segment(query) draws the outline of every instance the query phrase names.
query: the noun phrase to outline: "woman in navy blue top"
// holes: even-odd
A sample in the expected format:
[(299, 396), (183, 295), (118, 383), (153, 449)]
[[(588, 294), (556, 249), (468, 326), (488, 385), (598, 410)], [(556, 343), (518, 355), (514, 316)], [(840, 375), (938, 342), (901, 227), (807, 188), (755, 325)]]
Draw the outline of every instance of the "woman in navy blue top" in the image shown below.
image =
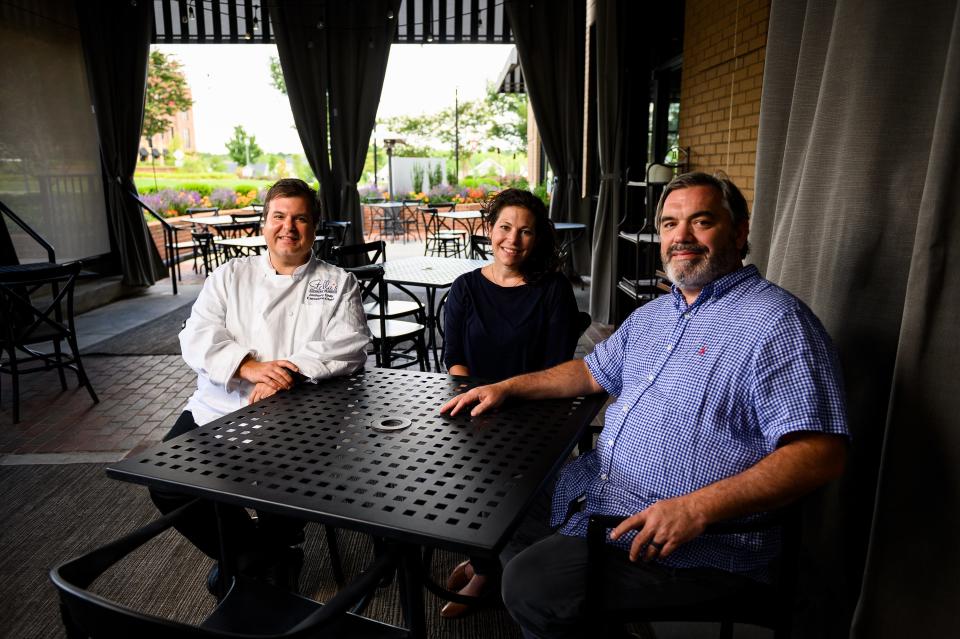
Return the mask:
[[(493, 262), (458, 278), (452, 286), (444, 308), (444, 360), (450, 374), (475, 376), (493, 381), (550, 367), (572, 358), (578, 339), (578, 310), (570, 283), (558, 270), (559, 264), (555, 234), (545, 206), (539, 198), (526, 190), (508, 189), (499, 193), (488, 205), (484, 221), (490, 233)], [(448, 589), (460, 589), (461, 594), (478, 595), (485, 585), (488, 574), (497, 570), (496, 565), (477, 557), (456, 567), (448, 580)], [(466, 605), (450, 602), (440, 611), (443, 617), (457, 617), (467, 611)]]

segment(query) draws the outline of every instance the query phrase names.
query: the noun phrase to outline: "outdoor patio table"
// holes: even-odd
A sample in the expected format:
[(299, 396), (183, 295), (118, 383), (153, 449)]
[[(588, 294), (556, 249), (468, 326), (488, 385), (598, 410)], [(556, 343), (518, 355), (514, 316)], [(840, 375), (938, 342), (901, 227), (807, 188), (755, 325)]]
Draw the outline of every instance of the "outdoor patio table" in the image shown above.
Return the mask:
[(368, 204), (369, 207), (379, 209), (382, 215), (382, 223), (380, 236), (388, 234), (393, 237), (405, 235), (406, 231), (403, 219), (404, 212), (410, 210), (409, 206), (404, 202), (381, 202)]
[(470, 259), (424, 256), (388, 260), (383, 264), (385, 271), (384, 278), (386, 282), (404, 285), (418, 286), (426, 289), (427, 301), (427, 347), (433, 351), (436, 370), (441, 370), (437, 343), (434, 329), (437, 325), (436, 290), (443, 288), (449, 288), (458, 276), (472, 271), (489, 263), (488, 261)]
[(602, 406), (603, 395), (511, 403), (496, 412), (476, 418), (441, 416), (438, 409), (451, 397), (481, 382), (472, 378), (390, 369), (376, 369), (301, 386), (258, 402), (140, 454), (109, 466), (106, 473), (114, 478), (360, 531), (399, 542), (404, 549), (401, 588), (407, 625), (415, 638), (424, 636), (424, 608), (419, 545), (435, 546), (469, 554), (499, 554), (538, 492), (569, 455), (578, 438)]
[(440, 212), (436, 213), (438, 217), (450, 220), (461, 224), (470, 236), (474, 235), (478, 226), (482, 225), (483, 214), (481, 210), (465, 211), (453, 211)]
[(216, 216), (196, 217), (189, 219), (190, 223), (213, 227), (232, 224), (234, 223), (233, 217), (229, 215), (214, 215)]

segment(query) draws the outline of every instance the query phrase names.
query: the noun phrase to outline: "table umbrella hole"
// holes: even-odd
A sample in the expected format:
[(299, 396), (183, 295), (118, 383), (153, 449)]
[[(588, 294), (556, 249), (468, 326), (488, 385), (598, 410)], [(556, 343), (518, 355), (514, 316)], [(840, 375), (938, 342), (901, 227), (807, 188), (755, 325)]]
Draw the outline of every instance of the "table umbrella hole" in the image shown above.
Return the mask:
[(397, 417), (385, 417), (387, 418), (376, 419), (372, 421), (371, 426), (374, 430), (382, 432), (394, 432), (409, 427), (411, 424), (410, 420)]

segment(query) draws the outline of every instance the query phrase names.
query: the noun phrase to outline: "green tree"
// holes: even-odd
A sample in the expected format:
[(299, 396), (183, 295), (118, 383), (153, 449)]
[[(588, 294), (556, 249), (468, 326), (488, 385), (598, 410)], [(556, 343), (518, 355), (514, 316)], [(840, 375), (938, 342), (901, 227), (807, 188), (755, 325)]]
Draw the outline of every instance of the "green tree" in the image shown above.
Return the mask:
[[(466, 160), (473, 154), (469, 142), (474, 140), (476, 149), (494, 149), (506, 153), (524, 152), (526, 147), (527, 123), (527, 104), (525, 94), (508, 94), (498, 93), (494, 85), (489, 82), (485, 97), (476, 100), (460, 102), (455, 110), (452, 105), (434, 113), (412, 116), (407, 115), (388, 118), (377, 124), (407, 139), (407, 145), (412, 148), (421, 148), (436, 143), (453, 151), (458, 128), (459, 134), (461, 159)], [(409, 155), (407, 148), (402, 153)]]
[(190, 108), (193, 103), (185, 77), (180, 70), (182, 65), (174, 59), (158, 51), (152, 51), (148, 60), (148, 71), (142, 132), (152, 148), (152, 136), (166, 132), (171, 128), (175, 115)]
[(287, 94), (287, 90), (279, 59), (272, 56), (270, 58), (270, 73), (272, 86), (285, 95)]
[(263, 155), (263, 151), (257, 144), (255, 140), (255, 136), (248, 134), (241, 125), (236, 125), (234, 129), (233, 137), (227, 141), (225, 145), (231, 158), (239, 164), (246, 165), (256, 161), (259, 157)]

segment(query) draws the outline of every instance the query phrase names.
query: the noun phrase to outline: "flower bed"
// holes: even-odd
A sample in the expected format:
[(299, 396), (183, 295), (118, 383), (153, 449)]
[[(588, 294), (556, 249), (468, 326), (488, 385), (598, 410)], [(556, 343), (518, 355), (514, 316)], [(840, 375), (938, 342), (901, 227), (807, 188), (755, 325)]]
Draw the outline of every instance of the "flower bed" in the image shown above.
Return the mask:
[(151, 193), (142, 194), (142, 198), (146, 204), (159, 214), (165, 217), (173, 217), (185, 214), (187, 209), (201, 207), (216, 207), (222, 209), (236, 209), (248, 206), (254, 202), (261, 202), (266, 193), (265, 187), (260, 189), (241, 187), (241, 190), (222, 188), (214, 189), (207, 195), (202, 194), (198, 190), (174, 189), (167, 188)]

